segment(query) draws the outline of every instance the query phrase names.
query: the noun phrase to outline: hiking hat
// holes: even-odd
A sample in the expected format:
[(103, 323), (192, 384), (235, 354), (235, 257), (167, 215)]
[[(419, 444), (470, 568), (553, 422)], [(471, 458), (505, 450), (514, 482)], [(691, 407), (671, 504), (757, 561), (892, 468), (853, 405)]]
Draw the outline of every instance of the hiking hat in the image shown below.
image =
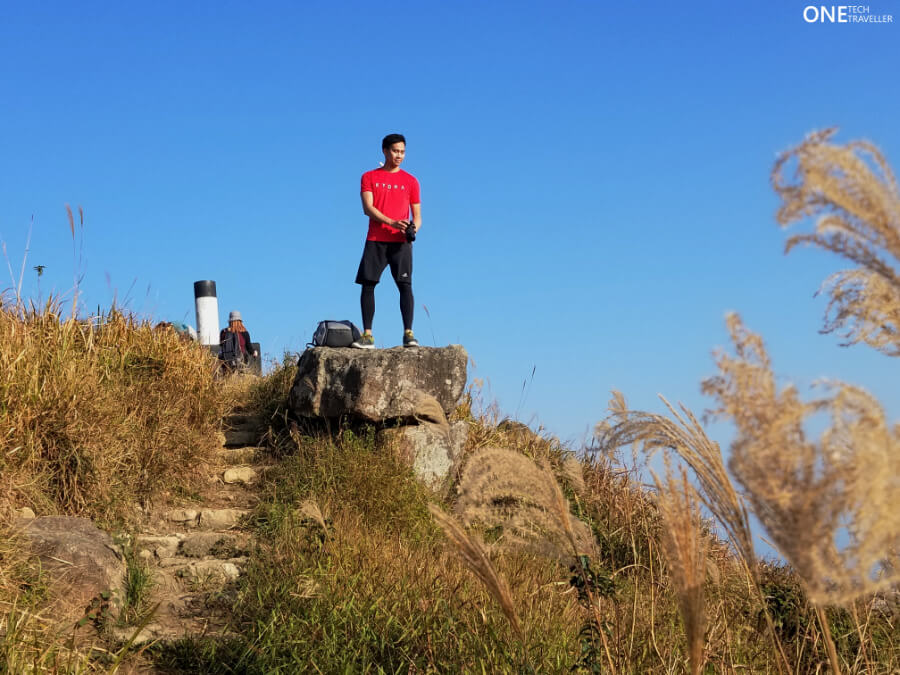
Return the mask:
[(241, 321), (242, 319), (241, 315), (239, 311), (231, 311), (229, 315), (229, 323), (233, 321)]

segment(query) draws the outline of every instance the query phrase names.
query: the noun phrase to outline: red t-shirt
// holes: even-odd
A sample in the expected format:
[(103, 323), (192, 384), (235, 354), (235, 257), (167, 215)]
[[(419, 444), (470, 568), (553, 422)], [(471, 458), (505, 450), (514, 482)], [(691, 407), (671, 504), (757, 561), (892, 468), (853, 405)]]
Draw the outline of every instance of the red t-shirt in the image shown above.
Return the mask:
[[(361, 193), (370, 191), (373, 195), (373, 206), (386, 216), (394, 220), (404, 220), (410, 218), (410, 204), (420, 204), (419, 184), (416, 178), (401, 169), (392, 174), (381, 167), (364, 173), (361, 179)], [(387, 242), (406, 242), (405, 234), (401, 231), (370, 218), (367, 240)]]

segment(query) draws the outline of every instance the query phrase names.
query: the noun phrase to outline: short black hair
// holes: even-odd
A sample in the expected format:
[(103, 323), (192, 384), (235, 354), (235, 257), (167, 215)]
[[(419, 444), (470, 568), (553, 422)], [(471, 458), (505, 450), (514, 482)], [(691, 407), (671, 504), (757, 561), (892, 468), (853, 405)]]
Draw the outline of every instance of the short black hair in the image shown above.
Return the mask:
[(402, 142), (406, 145), (406, 139), (402, 134), (394, 133), (395, 134), (390, 134), (384, 137), (382, 141), (382, 148), (383, 150), (387, 149), (394, 144), (398, 142)]

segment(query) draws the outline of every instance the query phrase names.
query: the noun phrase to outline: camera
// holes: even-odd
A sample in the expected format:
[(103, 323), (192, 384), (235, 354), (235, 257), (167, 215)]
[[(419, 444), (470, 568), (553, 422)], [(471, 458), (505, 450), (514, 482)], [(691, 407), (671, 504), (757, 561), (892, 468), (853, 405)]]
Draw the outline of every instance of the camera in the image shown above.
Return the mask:
[(405, 232), (407, 242), (413, 242), (416, 237), (416, 229), (414, 223), (408, 220), (409, 224)]

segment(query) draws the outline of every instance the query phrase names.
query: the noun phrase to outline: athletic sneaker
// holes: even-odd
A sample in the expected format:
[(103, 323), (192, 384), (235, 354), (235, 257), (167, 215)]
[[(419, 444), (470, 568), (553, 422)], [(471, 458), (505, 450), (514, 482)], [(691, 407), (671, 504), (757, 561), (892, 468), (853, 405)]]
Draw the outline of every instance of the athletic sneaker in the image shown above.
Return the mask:
[(373, 335), (363, 333), (358, 339), (351, 344), (351, 348), (366, 349), (374, 349), (375, 347), (374, 339)]
[(412, 330), (405, 330), (403, 338), (403, 347), (418, 347), (419, 345), (418, 341), (415, 338)]

